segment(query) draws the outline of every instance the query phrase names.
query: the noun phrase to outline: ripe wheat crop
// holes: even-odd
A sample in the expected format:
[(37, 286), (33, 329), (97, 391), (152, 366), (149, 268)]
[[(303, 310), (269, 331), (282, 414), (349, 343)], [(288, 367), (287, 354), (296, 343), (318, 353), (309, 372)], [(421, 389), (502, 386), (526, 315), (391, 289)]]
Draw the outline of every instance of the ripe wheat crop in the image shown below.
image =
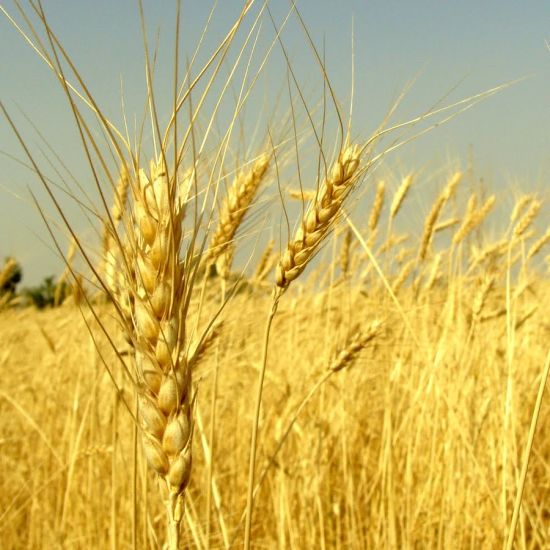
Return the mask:
[[(2, 7), (2, 12), (44, 61), (63, 92), (83, 149), (91, 189), (56, 185), (8, 106), (0, 106), (29, 168), (42, 186), (45, 201), (34, 200), (56, 249), (65, 262), (51, 307), (37, 312), (15, 290), (16, 259), (9, 259), (0, 271), (0, 404), (1, 420), (0, 539), (3, 548), (393, 548), (545, 548), (550, 544), (550, 446), (544, 433), (550, 410), (544, 391), (550, 364), (549, 228), (542, 224), (548, 209), (547, 196), (522, 196), (512, 205), (481, 188), (472, 170), (446, 165), (434, 196), (422, 195), (427, 171), (413, 165), (403, 178), (391, 172), (391, 152), (506, 87), (500, 86), (403, 122), (395, 121), (400, 97), (371, 135), (354, 128), (353, 104), (344, 107), (300, 11), (292, 2), (284, 19), (276, 20), (267, 3), (246, 2), (209, 51), (202, 38), (185, 64), (180, 57), (182, 6), (176, 1), (173, 58), (173, 96), (167, 107), (158, 101), (155, 74), (157, 60), (141, 5), (146, 83), (145, 113), (134, 135), (107, 117), (49, 20), (41, 2), (16, 3), (18, 18)], [(284, 30), (290, 19), (299, 26), (320, 80), (321, 95), (312, 98), (288, 54)], [(265, 74), (274, 79), (270, 62), (276, 55), (286, 68), (277, 102), (258, 107), (257, 88)], [(63, 191), (79, 206), (90, 227), (81, 234), (60, 197)], [(425, 218), (414, 223), (418, 201), (427, 208)], [(247, 108), (258, 109), (252, 126), (246, 119)], [(494, 213), (508, 207), (505, 227)]]

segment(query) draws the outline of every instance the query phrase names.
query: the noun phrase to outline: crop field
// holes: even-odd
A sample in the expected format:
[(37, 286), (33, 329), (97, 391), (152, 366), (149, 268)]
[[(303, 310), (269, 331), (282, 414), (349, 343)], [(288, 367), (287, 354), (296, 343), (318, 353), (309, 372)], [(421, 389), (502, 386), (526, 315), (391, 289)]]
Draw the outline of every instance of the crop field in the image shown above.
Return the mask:
[[(2, 11), (21, 39), (31, 44), (62, 93), (86, 176), (71, 172), (71, 159), (50, 147), (40, 128), (29, 134), (12, 107), (1, 102), (2, 120), (20, 149), (20, 161), (38, 184), (31, 191), (34, 215), (43, 220), (44, 240), (61, 261), (58, 273), (34, 288), (27, 288), (17, 253), (0, 264), (0, 548), (5, 549), (394, 549), (550, 549), (550, 397), (545, 392), (550, 365), (550, 239), (548, 187), (489, 186), (471, 160), (402, 166), (394, 157), (400, 149), (462, 116), (471, 106), (480, 109), (515, 83), (509, 82), (456, 98), (445, 97), (428, 110), (401, 119), (397, 113), (409, 90), (398, 96), (373, 131), (355, 126), (355, 91), (343, 97), (298, 5), (290, 2), (279, 19), (267, 2), (245, 2), (220, 31), (209, 19), (188, 58), (180, 54), (186, 5), (174, 1), (171, 47), (165, 60), (140, 4), (136, 10), (142, 22), (145, 90), (141, 112), (119, 119), (101, 106), (40, 2), (16, 3)], [(315, 87), (304, 81), (284, 36), (293, 22), (319, 81)], [(165, 62), (173, 79), (168, 93), (154, 84)]]

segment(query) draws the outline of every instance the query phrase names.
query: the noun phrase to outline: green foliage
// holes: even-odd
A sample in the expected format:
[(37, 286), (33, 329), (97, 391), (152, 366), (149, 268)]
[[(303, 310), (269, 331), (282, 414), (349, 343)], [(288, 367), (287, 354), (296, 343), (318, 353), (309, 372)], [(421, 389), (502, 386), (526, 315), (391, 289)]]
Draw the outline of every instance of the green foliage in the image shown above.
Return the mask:
[(70, 286), (63, 282), (58, 284), (62, 286), (60, 289), (54, 281), (54, 277), (50, 276), (45, 278), (40, 285), (23, 289), (22, 293), (28, 302), (32, 304), (39, 309), (60, 305), (63, 301), (70, 293)]

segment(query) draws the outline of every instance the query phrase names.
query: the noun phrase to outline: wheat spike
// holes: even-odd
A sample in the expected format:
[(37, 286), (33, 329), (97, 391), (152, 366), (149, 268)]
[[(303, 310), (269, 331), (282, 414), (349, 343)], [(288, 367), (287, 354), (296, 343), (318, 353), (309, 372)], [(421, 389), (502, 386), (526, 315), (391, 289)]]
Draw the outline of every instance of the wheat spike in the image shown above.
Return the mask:
[(442, 193), (434, 203), (426, 219), (420, 245), (419, 254), (419, 260), (424, 261), (432, 241), (435, 230), (436, 223), (441, 212), (446, 202), (446, 197)]
[(121, 221), (125, 211), (128, 195), (129, 182), (130, 182), (128, 170), (124, 164), (120, 170), (120, 174), (115, 191), (113, 203), (111, 211), (115, 224)]
[(390, 208), (390, 219), (394, 219), (397, 215), (408, 193), (413, 182), (413, 175), (409, 174), (402, 180), (401, 184), (394, 194)]
[(392, 285), (392, 290), (395, 294), (399, 291), (408, 278), (412, 271), (416, 263), (416, 260), (412, 259), (403, 265), (402, 269), (395, 279)]
[(456, 171), (451, 177), (443, 191), (443, 195), (446, 201), (450, 200), (454, 195), (459, 184), (462, 180), (464, 174), (460, 171)]
[(136, 268), (126, 275), (126, 284), (133, 299), (131, 338), (135, 348), (137, 374), (139, 382), (139, 415), (143, 428), (143, 446), (148, 463), (166, 482), (169, 492), (168, 508), (171, 522), (179, 524), (183, 508), (183, 496), (191, 472), (191, 438), (192, 428), (191, 405), (191, 373), (185, 353), (185, 279), (179, 259), (182, 237), (183, 206), (176, 198), (176, 181), (170, 181), (164, 161), (151, 162), (149, 178), (142, 169), (137, 174), (137, 181), (131, 181), (134, 221), (131, 245), (127, 252)]
[(533, 200), (527, 211), (518, 221), (513, 230), (513, 236), (517, 238), (522, 236), (531, 225), (538, 214), (541, 208), (541, 202), (537, 200)]
[(489, 258), (495, 258), (501, 255), (506, 252), (509, 243), (508, 239), (503, 239), (480, 250), (475, 247), (472, 247), (471, 259), (470, 262), (472, 265), (476, 265), (484, 261)]
[(485, 219), (493, 207), (496, 201), (495, 195), (491, 195), (480, 208), (476, 210), (477, 199), (476, 195), (472, 195), (468, 203), (467, 211), (462, 224), (453, 237), (452, 241), (454, 245), (458, 244)]
[(353, 187), (359, 169), (359, 150), (357, 146), (347, 146), (340, 154), (323, 183), (315, 200), (311, 201), (298, 229), (282, 255), (277, 266), (276, 283), (278, 287), (285, 288), (302, 273), (339, 214), (343, 202)]
[(512, 211), (510, 218), (511, 223), (515, 223), (522, 211), (531, 201), (533, 197), (526, 195), (519, 198), (516, 202)]
[(353, 361), (362, 349), (378, 335), (381, 327), (381, 322), (377, 320), (372, 322), (365, 332), (355, 331), (348, 339), (345, 346), (337, 354), (328, 367), (330, 371), (337, 372), (349, 366)]
[(458, 218), (450, 218), (448, 219), (443, 221), (436, 224), (434, 228), (434, 233), (438, 233), (452, 227), (456, 226), (460, 221)]
[(376, 194), (370, 214), (368, 222), (369, 231), (374, 232), (378, 225), (381, 214), (383, 208), (385, 196), (385, 181), (380, 181), (377, 186)]
[(260, 258), (256, 267), (254, 275), (254, 279), (258, 281), (263, 281), (267, 276), (270, 271), (274, 265), (274, 253), (273, 255), (274, 240), (270, 239), (265, 248)]
[(487, 299), (494, 285), (495, 279), (491, 276), (485, 278), (478, 291), (474, 299), (472, 307), (472, 312), (474, 320), (479, 320), (481, 314), (485, 305)]
[(239, 171), (222, 204), (218, 225), (213, 234), (206, 257), (209, 262), (214, 263), (234, 239), (235, 235), (255, 197), (269, 165), (270, 158), (269, 154), (262, 154), (253, 164), (248, 171)]
[(550, 242), (550, 227), (538, 240), (533, 243), (529, 250), (527, 254), (527, 260), (532, 258), (539, 253), (542, 248), (548, 243)]
[(442, 253), (437, 253), (432, 262), (432, 266), (430, 270), (430, 274), (426, 282), (425, 286), (425, 290), (431, 290), (434, 286), (440, 276), (439, 270), (441, 265), (442, 259)]
[(348, 228), (345, 232), (342, 241), (342, 245), (340, 251), (340, 268), (343, 275), (347, 275), (349, 270), (350, 260), (350, 252), (352, 236), (352, 231)]
[(454, 194), (458, 185), (462, 177), (462, 172), (456, 172), (449, 181), (444, 189), (434, 203), (426, 219), (423, 232), (419, 254), (419, 260), (424, 261), (431, 244), (433, 236), (436, 231), (436, 225), (439, 217), (446, 203)]

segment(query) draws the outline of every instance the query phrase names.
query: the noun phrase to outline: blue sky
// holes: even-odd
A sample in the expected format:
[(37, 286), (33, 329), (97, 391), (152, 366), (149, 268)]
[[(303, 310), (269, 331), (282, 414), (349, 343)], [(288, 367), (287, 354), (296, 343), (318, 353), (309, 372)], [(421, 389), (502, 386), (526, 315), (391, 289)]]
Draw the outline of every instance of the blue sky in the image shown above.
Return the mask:
[[(350, 91), (352, 26), (354, 31), (355, 73), (354, 131), (365, 137), (380, 121), (391, 103), (411, 78), (417, 78), (395, 120), (403, 120), (424, 111), (451, 91), (449, 102), (525, 76), (529, 78), (491, 98), (392, 155), (386, 162), (402, 171), (413, 169), (436, 170), (452, 158), (465, 162), (472, 153), (477, 173), (498, 189), (511, 186), (547, 193), (550, 183), (550, 52), (544, 41), (550, 41), (550, 5), (547, 0), (514, 1), (506, 0), (473, 1), (301, 0), (297, 4), (317, 46), (325, 45), (326, 66), (339, 98), (345, 106)], [(144, 98), (143, 53), (137, 2), (128, 0), (63, 1), (47, 0), (43, 1), (50, 22), (104, 109), (115, 121), (120, 122), (120, 89), (123, 81), (127, 113), (140, 112)], [(0, 68), (0, 98), (16, 119), (35, 152), (41, 143), (21, 113), (27, 115), (77, 174), (85, 179), (85, 166), (61, 89), (47, 68), (14, 29), (4, 15), (0, 14), (0, 48), (3, 58)], [(4, 154), (0, 158), (0, 256), (13, 254), (23, 262), (26, 283), (31, 284), (60, 269), (43, 225), (29, 198), (28, 187), (40, 194), (37, 179)], [(149, 35), (160, 29), (159, 67), (156, 82), (161, 90), (171, 90), (171, 60), (174, 23), (174, 2), (145, 0), (144, 5)], [(283, 39), (300, 80), (313, 91), (320, 75), (302, 30), (295, 19), (284, 30)], [(211, 3), (182, 2), (183, 34), (182, 59), (189, 55), (198, 38)], [(221, 0), (205, 42), (205, 52), (217, 42), (236, 13), (240, 2)], [(0, 151), (24, 159), (23, 155), (4, 119), (0, 124)], [(276, 87), (286, 78), (283, 64), (275, 60), (270, 69), (269, 81)], [(280, 21), (290, 5), (284, 0), (271, 1), (274, 16)], [(267, 43), (273, 32), (265, 18), (262, 29)], [(15, 6), (8, 1), (4, 7), (16, 16)], [(166, 93), (166, 114), (170, 95)]]

